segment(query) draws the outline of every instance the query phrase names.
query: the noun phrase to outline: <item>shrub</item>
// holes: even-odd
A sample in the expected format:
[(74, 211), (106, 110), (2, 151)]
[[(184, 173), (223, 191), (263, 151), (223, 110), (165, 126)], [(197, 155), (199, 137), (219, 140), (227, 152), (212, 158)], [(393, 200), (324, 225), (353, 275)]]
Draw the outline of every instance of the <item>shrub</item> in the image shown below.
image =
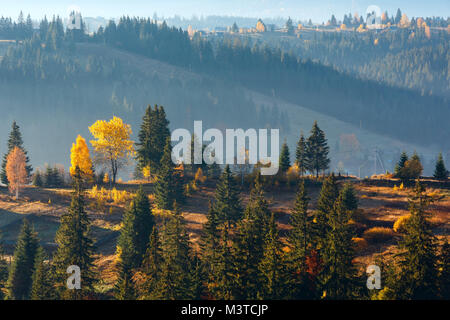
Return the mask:
[(392, 229), (383, 227), (374, 227), (367, 230), (363, 233), (363, 238), (367, 241), (371, 243), (378, 243), (387, 241), (391, 239), (394, 235), (394, 233)]
[(112, 188), (114, 189), (110, 192), (110, 199), (112, 199), (113, 203), (117, 205), (124, 204), (126, 204), (132, 200), (133, 196), (133, 195), (125, 190), (121, 191), (116, 190), (116, 188)]
[(394, 232), (401, 233), (405, 232), (406, 231), (405, 228), (407, 221), (410, 219), (411, 215), (409, 214), (399, 217), (395, 222), (393, 228)]
[(90, 197), (94, 200), (94, 202), (91, 207), (95, 210), (100, 211), (104, 211), (106, 206), (108, 202), (112, 202), (116, 205), (127, 204), (132, 200), (133, 194), (128, 192), (125, 190), (119, 191), (115, 188), (108, 190), (102, 187), (100, 189), (96, 184), (88, 193)]

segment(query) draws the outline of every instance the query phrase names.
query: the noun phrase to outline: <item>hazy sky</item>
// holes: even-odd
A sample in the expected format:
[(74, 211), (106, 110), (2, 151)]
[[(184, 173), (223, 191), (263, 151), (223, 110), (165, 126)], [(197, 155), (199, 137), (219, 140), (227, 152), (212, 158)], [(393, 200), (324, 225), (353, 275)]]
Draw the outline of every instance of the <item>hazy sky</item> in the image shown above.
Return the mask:
[(332, 13), (342, 20), (344, 13), (357, 12), (362, 16), (369, 5), (378, 5), (383, 11), (387, 9), (390, 15), (394, 14), (398, 7), (410, 17), (415, 16), (450, 16), (450, 0), (321, 0), (178, 0), (48, 0), (0, 0), (0, 16), (6, 16), (17, 17), (21, 9), (26, 14), (30, 13), (34, 19), (54, 15), (67, 16), (70, 7), (76, 7), (80, 8), (82, 15), (88, 17), (94, 17), (101, 16), (106, 18), (117, 17), (125, 14), (133, 16), (152, 16), (155, 11), (160, 16), (169, 17), (175, 15), (187, 17), (206, 15), (230, 15), (252, 17), (285, 17), (290, 16), (296, 19), (305, 19), (312, 18), (316, 23), (328, 20)]

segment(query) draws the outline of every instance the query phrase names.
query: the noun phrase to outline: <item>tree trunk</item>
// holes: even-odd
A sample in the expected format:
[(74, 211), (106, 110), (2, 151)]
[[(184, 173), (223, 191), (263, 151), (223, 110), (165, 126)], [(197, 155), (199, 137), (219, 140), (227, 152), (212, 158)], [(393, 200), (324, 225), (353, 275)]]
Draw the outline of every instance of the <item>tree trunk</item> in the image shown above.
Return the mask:
[(18, 200), (19, 196), (19, 188), (17, 185), (15, 192), (15, 199)]

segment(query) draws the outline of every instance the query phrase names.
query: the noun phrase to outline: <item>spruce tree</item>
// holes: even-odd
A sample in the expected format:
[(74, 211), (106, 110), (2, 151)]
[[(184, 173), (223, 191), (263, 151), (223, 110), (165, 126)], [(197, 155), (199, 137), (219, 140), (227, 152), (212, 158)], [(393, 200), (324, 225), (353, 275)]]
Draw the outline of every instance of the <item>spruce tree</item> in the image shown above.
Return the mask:
[(264, 242), (268, 230), (270, 217), (271, 215), (260, 184), (258, 175), (255, 181), (255, 185), (251, 193), (249, 201), (245, 210), (243, 219), (238, 224), (237, 232), (235, 242), (236, 262), (237, 274), (240, 282), (239, 287), (240, 291), (237, 293), (241, 299), (257, 299), (260, 285), (259, 265), (263, 257), (264, 249)]
[[(6, 167), (7, 157), (12, 150), (16, 147), (20, 148), (24, 152), (26, 156), (28, 152), (24, 149), (23, 144), (22, 136), (19, 127), (15, 121), (12, 124), (12, 130), (11, 130), (7, 144), (8, 151), (4, 155), (0, 173), (0, 179), (3, 184), (8, 185), (8, 180), (6, 174)], [(29, 176), (31, 175), (32, 169), (31, 165), (28, 164), (30, 160), (27, 155), (26, 161), (27, 164), (26, 169)]]
[(133, 203), (131, 203), (129, 208), (124, 212), (122, 219), (122, 225), (120, 230), (120, 234), (118, 238), (116, 251), (118, 255), (119, 263), (118, 267), (118, 271), (121, 272), (124, 266), (130, 269), (135, 268), (139, 265), (140, 260), (137, 252), (136, 239), (136, 224), (135, 207)]
[(322, 186), (319, 196), (316, 209), (313, 216), (314, 217), (313, 222), (314, 237), (318, 245), (318, 249), (322, 249), (326, 236), (330, 229), (329, 220), (334, 207), (334, 204), (339, 194), (339, 191), (335, 176), (332, 174), (326, 178)]
[(170, 122), (166, 119), (166, 115), (163, 107), (157, 105), (153, 108), (149, 105), (146, 110), (145, 114), (143, 118), (138, 138), (139, 142), (136, 144), (137, 148), (136, 148), (138, 164), (138, 167), (141, 171), (145, 166), (150, 166), (153, 175), (158, 173), (166, 144), (167, 138), (170, 138), (170, 132), (168, 126)]
[(34, 231), (33, 228), (26, 219), (24, 219), (21, 231), (19, 235), (14, 254), (14, 259), (10, 269), (7, 285), (8, 292), (7, 299), (14, 300), (27, 300), (30, 298), (32, 285), (32, 279), (35, 268), (35, 261), (38, 250), (39, 242), (37, 235)]
[(399, 177), (400, 173), (401, 175), (401, 171), (405, 166), (407, 160), (408, 162), (408, 156), (404, 150), (401, 154), (399, 161), (396, 165), (394, 172), (395, 176)]
[(271, 216), (271, 213), (269, 209), (269, 204), (265, 198), (265, 194), (262, 186), (260, 173), (258, 173), (255, 178), (254, 185), (250, 193), (250, 198), (248, 203), (244, 212), (244, 217), (248, 219), (252, 219), (256, 221), (261, 228), (261, 233), (265, 233)]
[(214, 209), (217, 214), (220, 223), (225, 223), (229, 226), (237, 222), (241, 218), (242, 214), (241, 202), (239, 196), (239, 192), (233, 174), (232, 174), (229, 166), (227, 165), (222, 173), (216, 186), (215, 197)]
[(172, 149), (171, 146), (170, 137), (166, 141), (166, 145), (164, 149), (164, 153), (161, 159), (157, 177), (158, 178), (155, 185), (155, 201), (159, 209), (169, 210), (173, 209), (172, 206), (174, 201), (181, 203), (184, 201), (183, 186), (181, 177), (176, 174), (174, 169), (174, 165), (172, 161), (171, 154)]
[(316, 241), (314, 238), (312, 218), (307, 213), (309, 199), (303, 181), (301, 181), (296, 196), (290, 222), (292, 229), (288, 235), (288, 241), (290, 248), (288, 264), (289, 280), (288, 286), (289, 290), (288, 295), (290, 299), (310, 299), (314, 298), (314, 294), (311, 289), (314, 286), (312, 277), (307, 273), (308, 269), (307, 260), (311, 255), (312, 250), (316, 247)]
[(123, 226), (117, 243), (121, 261), (125, 268), (131, 269), (140, 267), (148, 246), (149, 237), (154, 225), (154, 221), (148, 197), (141, 186), (130, 204), (130, 206), (123, 216)]
[(309, 252), (309, 244), (311, 244), (313, 240), (311, 227), (312, 223), (307, 211), (308, 207), (309, 198), (307, 195), (303, 181), (301, 180), (291, 215), (291, 223), (292, 229), (289, 235), (289, 243), (292, 248), (291, 251), (291, 261), (295, 270), (300, 272), (306, 270), (306, 258)]
[(54, 289), (53, 275), (53, 271), (49, 263), (44, 261), (46, 257), (43, 249), (39, 247), (39, 250), (36, 256), (35, 265), (35, 271), (33, 275), (33, 279), (31, 293), (31, 300), (51, 300), (56, 299), (56, 293)]
[(409, 201), (411, 218), (407, 222), (405, 227), (406, 231), (399, 245), (402, 250), (400, 265), (400, 276), (397, 289), (397, 296), (401, 299), (436, 299), (438, 296), (438, 277), (437, 250), (436, 239), (432, 231), (432, 227), (429, 221), (430, 214), (426, 210), (427, 206), (432, 202), (432, 198), (427, 195), (425, 189), (418, 179), (414, 191)]
[(134, 213), (135, 217), (135, 244), (137, 255), (138, 261), (138, 265), (140, 265), (148, 247), (149, 238), (154, 226), (154, 218), (151, 209), (150, 203), (148, 197), (141, 186), (138, 190), (137, 194), (133, 200)]
[(439, 153), (438, 160), (437, 158), (434, 174), (434, 178), (438, 180), (446, 180), (449, 174), (449, 173), (446, 168), (445, 165), (443, 158), (442, 153)]
[(143, 286), (143, 290), (142, 298), (147, 300), (160, 299), (158, 288), (160, 286), (161, 270), (161, 266), (163, 262), (161, 246), (159, 235), (157, 228), (153, 227), (148, 247), (143, 262), (142, 266), (142, 270), (145, 274), (146, 278), (145, 282)]
[(217, 283), (217, 279), (221, 276), (218, 272), (219, 255), (220, 241), (221, 239), (219, 225), (219, 220), (216, 212), (211, 202), (210, 201), (207, 217), (207, 222), (203, 226), (203, 232), (200, 239), (200, 250), (202, 263), (205, 273), (207, 276), (207, 286), (213, 286)]
[(329, 157), (328, 159), (329, 148), (327, 144), (327, 139), (325, 138), (325, 134), (319, 127), (316, 120), (312, 128), (310, 137), (307, 140), (307, 149), (306, 154), (308, 169), (311, 172), (316, 173), (316, 177), (318, 177), (320, 171), (328, 169), (330, 161)]
[(204, 286), (204, 281), (205, 277), (201, 260), (197, 254), (195, 254), (191, 262), (191, 273), (190, 280), (191, 284), (190, 293), (191, 299), (195, 300), (199, 300), (203, 299), (205, 287)]
[(280, 154), (279, 164), (280, 172), (282, 173), (286, 173), (290, 167), (290, 154), (288, 146), (286, 142), (287, 141), (285, 141), (282, 146)]
[(36, 172), (33, 177), (32, 184), (37, 187), (42, 187), (44, 185), (40, 171), (36, 171)]
[(217, 267), (216, 271), (214, 274), (213, 282), (209, 281), (208, 288), (211, 293), (212, 293), (213, 297), (219, 300), (228, 300), (237, 299), (235, 298), (241, 295), (237, 293), (238, 280), (236, 276), (237, 272), (236, 271), (235, 255), (230, 246), (230, 239), (228, 227), (225, 225), (223, 229), (222, 229), (220, 245), (219, 244)]
[(119, 263), (119, 272), (117, 281), (114, 288), (114, 295), (117, 300), (135, 300), (136, 296), (135, 292), (134, 285), (132, 278), (132, 273), (130, 268)]
[(301, 133), (299, 140), (297, 144), (296, 153), (296, 160), (295, 160), (300, 176), (302, 176), (306, 173), (307, 169), (307, 157), (306, 159), (307, 153), (307, 144), (305, 139), (303, 133)]
[(163, 262), (161, 269), (161, 279), (157, 294), (164, 300), (169, 300), (192, 299), (194, 296), (191, 272), (192, 262), (188, 235), (185, 229), (185, 223), (177, 204), (175, 202), (173, 206), (173, 215), (165, 222), (161, 238)]
[(402, 17), (402, 13), (399, 7), (398, 10), (397, 10), (395, 18), (394, 23), (398, 25), (400, 22)]
[(353, 187), (351, 183), (345, 183), (341, 191), (342, 197), (342, 201), (344, 206), (347, 211), (349, 217), (352, 217), (358, 208), (358, 200)]
[(353, 239), (354, 235), (348, 223), (349, 219), (348, 212), (344, 199), (344, 194), (342, 190), (334, 205), (328, 220), (329, 230), (325, 236), (324, 248), (322, 250), (323, 268), (320, 277), (322, 287), (325, 299), (350, 299), (355, 297), (357, 292), (357, 286), (356, 282), (357, 276), (357, 271), (353, 263), (355, 256)]
[[(92, 238), (90, 236), (90, 220), (85, 210), (84, 189), (83, 191), (81, 172), (77, 166), (73, 180), (73, 188), (71, 204), (68, 211), (61, 216), (60, 226), (55, 237), (55, 241), (58, 247), (53, 260), (55, 267), (55, 271), (59, 296), (62, 299), (72, 299), (76, 300), (85, 298), (93, 292), (93, 286), (95, 279), (94, 267), (93, 263), (94, 259), (94, 246)], [(81, 271), (81, 290), (71, 290), (66, 287), (66, 281), (68, 276), (66, 272), (68, 267), (73, 265), (78, 266)]]
[(284, 294), (286, 282), (285, 275), (286, 275), (285, 264), (282, 248), (282, 244), (280, 240), (274, 214), (272, 213), (268, 226), (268, 231), (266, 235), (263, 252), (263, 256), (259, 264), (260, 278), (260, 290), (258, 294), (259, 298), (272, 300), (284, 298)]

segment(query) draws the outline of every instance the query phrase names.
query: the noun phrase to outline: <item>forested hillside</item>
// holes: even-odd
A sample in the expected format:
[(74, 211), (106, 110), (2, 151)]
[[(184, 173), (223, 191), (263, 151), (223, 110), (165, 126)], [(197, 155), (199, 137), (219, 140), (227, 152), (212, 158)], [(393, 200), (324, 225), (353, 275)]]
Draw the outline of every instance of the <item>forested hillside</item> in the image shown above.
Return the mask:
[[(367, 129), (407, 141), (427, 145), (432, 144), (447, 147), (450, 140), (446, 120), (450, 112), (446, 98), (428, 93), (393, 87), (343, 74), (331, 68), (309, 61), (305, 61), (280, 49), (272, 50), (267, 46), (243, 42), (236, 39), (213, 44), (196, 36), (191, 42), (186, 32), (163, 24), (159, 26), (148, 19), (122, 18), (118, 24), (111, 22), (105, 29), (101, 28), (92, 38), (78, 30), (64, 31), (60, 20), (42, 22), (39, 32), (34, 32), (32, 38), (11, 50), (3, 57), (0, 67), (4, 90), (11, 92), (7, 87), (25, 81), (30, 83), (30, 88), (45, 99), (44, 88), (51, 88), (51, 84), (81, 87), (91, 81), (90, 85), (100, 86), (99, 90), (91, 90), (96, 93), (103, 91), (102, 86), (109, 86), (103, 98), (98, 103), (103, 104), (119, 99), (120, 103), (142, 107), (145, 102), (137, 97), (147, 94), (139, 86), (139, 82), (148, 84), (149, 78), (139, 80), (139, 75), (121, 72), (121, 66), (98, 56), (86, 59), (77, 56), (76, 43), (84, 42), (107, 45), (162, 61), (207, 76), (198, 81), (185, 82), (176, 75), (171, 75), (170, 86), (184, 87), (196, 86), (200, 95), (206, 97), (193, 101), (191, 96), (181, 99), (183, 105), (177, 103), (177, 108), (188, 110), (191, 115), (199, 112), (206, 121), (211, 107), (224, 113), (225, 119), (233, 116), (233, 107), (241, 113), (236, 119), (245, 119), (244, 113), (253, 114), (252, 106), (239, 94), (226, 95), (227, 101), (220, 99), (220, 94), (211, 94), (211, 85), (216, 82), (215, 89), (229, 94), (231, 87), (238, 85), (289, 101), (357, 125), (362, 124)], [(126, 90), (126, 83), (133, 83), (132, 91), (122, 95), (121, 90)], [(87, 99), (86, 95), (74, 94), (81, 99)], [(157, 85), (161, 85), (158, 79), (153, 79)], [(239, 103), (228, 99), (240, 99)], [(245, 121), (246, 126), (255, 125)], [(243, 109), (239, 105), (250, 105)], [(209, 114), (219, 115), (215, 111)], [(216, 81), (210, 82), (212, 76)]]
[[(300, 32), (300, 38), (291, 37), (287, 38), (270, 38), (258, 37), (257, 41), (262, 41), (268, 45), (297, 55), (303, 59), (310, 59), (317, 62), (334, 67), (338, 70), (369, 80), (374, 80), (394, 86), (415, 89), (423, 94), (429, 93), (450, 98), (449, 53), (450, 34), (445, 30), (421, 28), (414, 28), (361, 33), (344, 31), (318, 32), (307, 30)], [(251, 37), (244, 37), (249, 41), (256, 41)]]

